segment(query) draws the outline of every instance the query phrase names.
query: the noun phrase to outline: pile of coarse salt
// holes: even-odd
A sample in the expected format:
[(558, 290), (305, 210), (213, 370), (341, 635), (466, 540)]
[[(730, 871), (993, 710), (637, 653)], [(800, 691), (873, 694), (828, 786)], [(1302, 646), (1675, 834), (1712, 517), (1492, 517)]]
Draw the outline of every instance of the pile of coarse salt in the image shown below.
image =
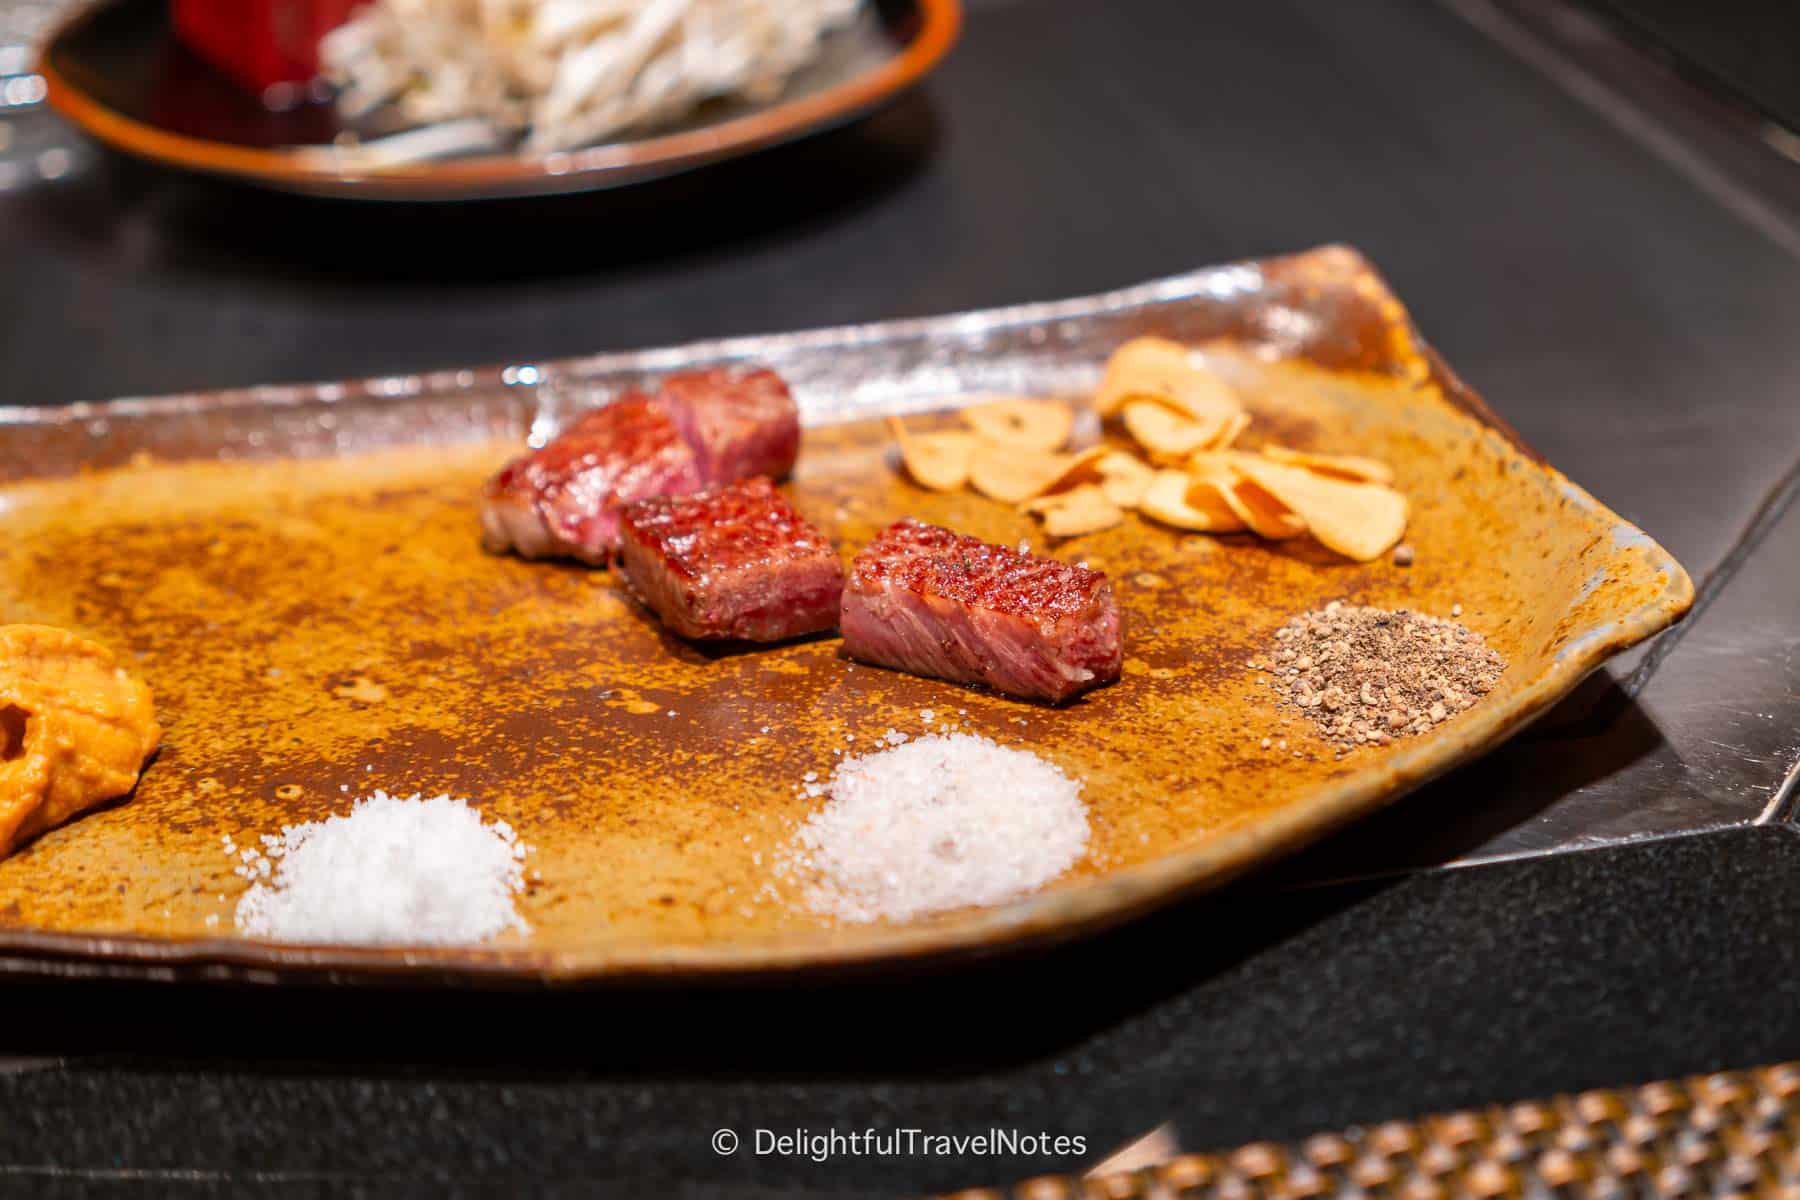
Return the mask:
[(1083, 855), (1089, 839), (1089, 825), (1079, 783), (1036, 755), (966, 733), (945, 733), (905, 740), (864, 756), (843, 758), (821, 790), (830, 800), (801, 827), (783, 872), (808, 879), (807, 904), (814, 911), (849, 921), (897, 920), (964, 906), (992, 905), (1032, 891), (1060, 875)]
[(448, 945), (478, 943), (508, 930), (527, 931), (513, 904), (524, 882), (522, 861), (528, 850), (504, 821), (485, 822), (466, 801), (446, 796), (400, 798), (378, 791), (356, 803), (349, 814), (283, 828), (280, 837), (263, 836), (263, 851), (242, 850), (237, 873), (253, 882), (236, 908), (235, 925), (245, 935), (280, 941), (314, 943)]

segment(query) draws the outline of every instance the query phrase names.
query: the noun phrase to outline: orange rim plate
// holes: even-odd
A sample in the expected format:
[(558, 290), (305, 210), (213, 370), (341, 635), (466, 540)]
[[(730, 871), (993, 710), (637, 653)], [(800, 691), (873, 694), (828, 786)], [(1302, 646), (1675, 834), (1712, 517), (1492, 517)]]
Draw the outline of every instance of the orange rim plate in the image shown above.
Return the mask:
[(170, 29), (166, 4), (153, 0), (103, 0), (71, 17), (46, 41), (38, 64), (51, 106), (84, 131), (118, 151), (159, 164), (289, 192), (371, 199), (439, 201), (564, 193), (610, 188), (676, 174), (843, 125), (893, 99), (939, 63), (960, 35), (961, 0), (879, 0), (853, 26), (830, 37), (820, 59), (797, 74), (781, 96), (767, 103), (713, 102), (673, 127), (566, 152), (545, 154), (495, 153), (377, 167), (355, 164), (333, 144), (339, 134), (388, 132), (341, 124), (330, 104), (310, 104), (280, 112), (267, 109), (181, 45)]

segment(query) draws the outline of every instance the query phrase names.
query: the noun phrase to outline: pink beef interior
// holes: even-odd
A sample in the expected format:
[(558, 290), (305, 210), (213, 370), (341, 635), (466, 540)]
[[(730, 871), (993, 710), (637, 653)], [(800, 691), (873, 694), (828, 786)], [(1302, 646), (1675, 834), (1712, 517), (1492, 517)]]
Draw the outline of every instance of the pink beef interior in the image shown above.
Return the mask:
[(797, 408), (785, 382), (773, 370), (720, 368), (671, 376), (658, 393), (697, 456), (704, 481), (716, 485), (763, 474), (779, 480), (793, 471), (801, 436)]
[(647, 497), (690, 493), (710, 483), (724, 483), (757, 474), (789, 474), (797, 457), (800, 435), (797, 410), (785, 383), (771, 370), (720, 369), (670, 375), (654, 398), (636, 392), (586, 414), (546, 446), (511, 462), (487, 484), (482, 512), (483, 542), (492, 551), (512, 550), (527, 558), (568, 556), (599, 565), (618, 552), (618, 508)]
[(627, 507), (623, 512), (621, 567), (631, 587), (673, 632), (690, 639), (735, 639), (763, 642), (776, 641), (832, 628), (837, 623), (843, 580), (842, 565), (828, 541), (789, 504), (765, 476), (686, 496), (651, 499)]
[(622, 504), (651, 496), (691, 491), (702, 485), (694, 454), (660, 404), (649, 397), (633, 394), (588, 413), (542, 449), (509, 463), (487, 486), (484, 526), (491, 549), (511, 548), (527, 557), (566, 555), (596, 564), (608, 561), (618, 546), (618, 510)]
[(1005, 694), (1056, 703), (1087, 689), (1117, 679), (1123, 657), (1120, 615), (1108, 580), (1099, 572), (999, 546), (907, 519), (887, 528), (854, 562), (844, 595), (841, 627), (847, 652), (860, 660), (921, 675), (988, 686)]

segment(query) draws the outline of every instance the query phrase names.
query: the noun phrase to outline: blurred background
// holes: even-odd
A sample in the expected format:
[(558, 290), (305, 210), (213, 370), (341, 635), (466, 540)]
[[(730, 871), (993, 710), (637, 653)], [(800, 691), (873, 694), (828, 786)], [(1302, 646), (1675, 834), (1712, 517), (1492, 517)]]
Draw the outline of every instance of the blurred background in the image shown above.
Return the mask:
[[(1723, 347), (1777, 321), (1796, 249), (1794, 8), (1739, 0), (1697, 9), (1650, 0), (1574, 4), (1503, 0), (1426, 4), (1197, 6), (1146, 0), (1105, 8), (1064, 0), (973, 0), (957, 46), (924, 83), (883, 101), (871, 118), (661, 182), (513, 202), (373, 204), (302, 198), (157, 164), (156, 151), (103, 154), (45, 106), (30, 44), (77, 5), (42, 0), (0, 2), (0, 256), (9, 286), (0, 298), (0, 358), (33, 381), (31, 403), (554, 357), (724, 334), (880, 319), (1093, 292), (1214, 262), (1342, 240), (1363, 249), (1389, 274), (1427, 332), (1486, 391), (1596, 385), (1593, 373), (1733, 372), (1739, 355)], [(319, 132), (330, 101), (299, 101), (291, 80), (266, 85), (288, 123), (255, 129), (251, 79), (294, 75), (245, 13), (339, 12), (327, 3), (238, 3), (239, 72), (228, 50), (191, 51), (170, 33), (166, 4), (144, 2), (78, 45), (69, 88), (158, 127), (249, 143)], [(1712, 321), (1731, 324), (1714, 364), (1661, 362), (1676, 323), (1698, 338)], [(1577, 356), (1552, 331), (1591, 327), (1590, 335), (1632, 339), (1630, 356)], [(1702, 298), (1728, 278), (1743, 321)], [(878, 6), (904, 43), (915, 5)]]

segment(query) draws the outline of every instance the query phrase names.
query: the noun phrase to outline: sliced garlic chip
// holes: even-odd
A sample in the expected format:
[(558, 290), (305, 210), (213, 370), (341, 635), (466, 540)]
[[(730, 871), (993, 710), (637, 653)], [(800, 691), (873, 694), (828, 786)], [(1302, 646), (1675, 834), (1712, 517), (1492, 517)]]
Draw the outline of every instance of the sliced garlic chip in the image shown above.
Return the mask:
[(946, 492), (961, 488), (968, 481), (970, 461), (980, 444), (979, 439), (972, 434), (955, 431), (916, 434), (908, 432), (898, 418), (889, 417), (889, 426), (899, 444), (902, 460), (909, 474), (917, 483), (931, 491)]
[(959, 415), (971, 429), (986, 441), (1044, 451), (1059, 450), (1067, 443), (1074, 426), (1074, 414), (1067, 405), (1056, 401), (1019, 397), (1005, 397), (962, 409)]
[(1321, 544), (1356, 561), (1373, 561), (1395, 545), (1404, 533), (1408, 517), (1406, 496), (1384, 485), (1327, 478), (1306, 469), (1272, 462), (1245, 462), (1238, 467), (1244, 476), (1294, 512)]
[(1228, 508), (1213, 502), (1207, 489), (1198, 486), (1186, 472), (1175, 470), (1158, 471), (1146, 489), (1139, 504), (1139, 511), (1162, 523), (1192, 531), (1218, 533), (1235, 531), (1243, 528), (1243, 522)]
[(1321, 475), (1359, 482), (1367, 482), (1390, 485), (1394, 478), (1392, 470), (1387, 464), (1378, 460), (1362, 456), (1327, 454), (1301, 451), (1278, 445), (1266, 445), (1261, 452), (1267, 457), (1282, 464), (1302, 467)]

